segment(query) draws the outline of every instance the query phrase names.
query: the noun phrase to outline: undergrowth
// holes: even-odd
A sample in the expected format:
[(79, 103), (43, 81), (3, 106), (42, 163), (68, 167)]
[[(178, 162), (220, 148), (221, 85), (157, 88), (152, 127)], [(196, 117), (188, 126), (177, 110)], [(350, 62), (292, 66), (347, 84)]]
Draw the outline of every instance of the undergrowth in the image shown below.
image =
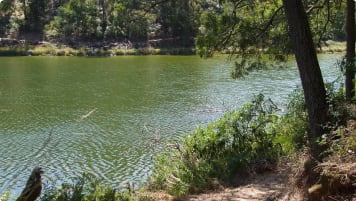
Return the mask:
[[(150, 189), (162, 189), (174, 195), (179, 196), (214, 188), (221, 183), (235, 184), (239, 180), (243, 180), (245, 175), (256, 172), (262, 172), (269, 169), (273, 169), (280, 156), (301, 152), (307, 148), (307, 135), (309, 128), (307, 112), (302, 89), (297, 89), (290, 95), (285, 113), (279, 117), (276, 113), (277, 109), (273, 103), (262, 95), (258, 95), (251, 103), (246, 104), (239, 110), (226, 113), (223, 117), (204, 128), (199, 126), (189, 135), (182, 138), (180, 142), (174, 145), (175, 150), (169, 149), (156, 159), (150, 185)], [(356, 146), (352, 141), (355, 136), (334, 141), (340, 137), (335, 134), (340, 126), (346, 125), (346, 121), (356, 117), (350, 110), (350, 104), (346, 104), (343, 88), (337, 88), (334, 83), (326, 84), (329, 109), (329, 122), (324, 126), (331, 131), (326, 133), (319, 139), (319, 143), (328, 143), (322, 157), (337, 153), (339, 156), (352, 149)], [(348, 145), (342, 148), (340, 144)]]
[(243, 106), (240, 110), (226, 113), (222, 118), (210, 124), (206, 128), (200, 127), (196, 128), (191, 134), (182, 138), (180, 144), (177, 144), (174, 151), (171, 150), (166, 152), (157, 158), (150, 187), (154, 189), (163, 189), (174, 195), (180, 196), (205, 189), (213, 188), (216, 182), (235, 182), (246, 174), (262, 169), (275, 164), (281, 152), (280, 145), (273, 142), (276, 135), (276, 124), (279, 117), (275, 114), (276, 108), (270, 99), (265, 99), (263, 95), (258, 95), (252, 102)]
[(59, 187), (49, 187), (43, 190), (42, 196), (40, 197), (40, 201), (152, 201), (153, 199), (144, 195), (137, 195), (129, 189), (126, 191), (118, 190), (110, 186), (104, 184), (97, 178), (93, 176), (85, 173), (82, 177), (78, 178), (76, 182), (72, 184), (66, 183), (63, 184)]
[(318, 160), (311, 156), (307, 145), (308, 143), (304, 134), (309, 133), (305, 103), (300, 88), (293, 93), (289, 102), (287, 113), (283, 115), (279, 124), (279, 132), (276, 140), (282, 144), (284, 149), (288, 154), (292, 175), (290, 183), (291, 184), (290, 191), (292, 196), (290, 200), (293, 200), (293, 194), (300, 194), (297, 196), (310, 200), (348, 200), (352, 201), (353, 193), (351, 184), (355, 182), (355, 173), (352, 173), (352, 168), (356, 159), (356, 111), (355, 104), (346, 102), (344, 88), (337, 88), (335, 83), (327, 83), (326, 86), (328, 108), (328, 112), (329, 121), (324, 126), (326, 131), (318, 140), (319, 145), (323, 147), (323, 151)]
[[(308, 143), (306, 137), (309, 130), (308, 116), (302, 88), (296, 88), (290, 95), (288, 99), (286, 111), (281, 117), (276, 126), (278, 131), (277, 133), (276, 142), (282, 144), (283, 150), (287, 154), (303, 150)], [(327, 124), (323, 125), (329, 132), (325, 133), (319, 140), (319, 143), (323, 143), (327, 139), (333, 138), (336, 130), (341, 126), (345, 126), (347, 121), (347, 120), (356, 118), (356, 116), (350, 107), (353, 105), (346, 103), (344, 88), (339, 88), (335, 86), (339, 84), (338, 80), (332, 83), (326, 83), (326, 91), (328, 107), (329, 116), (329, 120)]]

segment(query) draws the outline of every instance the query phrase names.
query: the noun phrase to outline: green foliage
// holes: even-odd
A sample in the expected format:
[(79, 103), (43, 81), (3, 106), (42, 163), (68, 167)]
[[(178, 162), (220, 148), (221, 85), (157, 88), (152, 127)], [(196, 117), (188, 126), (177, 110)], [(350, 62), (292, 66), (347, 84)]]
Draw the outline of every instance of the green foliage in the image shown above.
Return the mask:
[(20, 31), (20, 27), (24, 24), (24, 20), (23, 18), (19, 16), (11, 15), (10, 19), (9, 17), (8, 26), (6, 32), (6, 36), (7, 34), (10, 38), (14, 38), (18, 37)]
[(59, 8), (59, 13), (46, 27), (46, 34), (48, 38), (58, 40), (73, 40), (82, 39), (86, 40), (91, 39), (93, 40), (125, 38), (135, 40), (147, 39), (148, 25), (149, 20), (155, 20), (150, 18), (151, 17), (141, 10), (130, 8), (128, 3), (125, 1), (97, 1), (91, 0), (79, 1), (71, 0)]
[(42, 0), (28, 0), (27, 3), (28, 4), (25, 11), (25, 25), (24, 23), (25, 28), (29, 30), (30, 31), (42, 31), (43, 27), (44, 19), (45, 15), (45, 11), (46, 1)]
[[(150, 39), (174, 39), (174, 47), (191, 47), (195, 40), (199, 55), (209, 56), (215, 51), (227, 50), (232, 53), (240, 52), (261, 51), (281, 55), (290, 53), (290, 46), (288, 37), (286, 33), (287, 29), (280, 0), (257, 1), (249, 0), (244, 1), (190, 0), (174, 0), (164, 1), (144, 0), (140, 1), (120, 0), (68, 0), (64, 1), (22, 0), (18, 1), (2, 0), (0, 4), (0, 34), (16, 38), (23, 33), (44, 34), (47, 39), (63, 42), (73, 43), (78, 41), (83, 42), (97, 42), (130, 41), (146, 42)], [(316, 41), (330, 39), (345, 39), (343, 31), (344, 21), (344, 5), (338, 1), (321, 1), (315, 2), (305, 1), (313, 8), (309, 14), (313, 31), (317, 34)]]
[(128, 193), (120, 192), (116, 190), (111, 187), (106, 186), (100, 182), (97, 178), (87, 174), (83, 175), (83, 177), (79, 178), (75, 184), (63, 184), (59, 189), (53, 188), (49, 188), (45, 189), (43, 194), (40, 199), (42, 201), (127, 201), (131, 200), (131, 195)]
[(189, 38), (195, 36), (196, 30), (197, 25), (195, 19), (197, 15), (194, 11), (192, 4), (196, 2), (189, 0), (170, 0), (165, 2), (158, 5), (157, 18), (157, 22), (160, 24), (161, 28), (159, 35), (160, 37), (169, 38), (175, 38), (180, 37), (182, 44), (189, 42)]
[(12, 8), (12, 0), (4, 0), (0, 2), (0, 24), (3, 26), (0, 26), (0, 35), (5, 34), (7, 29), (7, 25), (8, 25), (11, 14), (13, 9)]
[(261, 50), (268, 53), (274, 53), (285, 54), (289, 52), (289, 41), (286, 32), (287, 31), (280, 1), (270, 1), (266, 2), (252, 1), (241, 1), (237, 2), (233, 1), (225, 1), (218, 5), (219, 9), (209, 10), (202, 13), (200, 20), (201, 24), (197, 38), (196, 43), (200, 55), (209, 56), (213, 51), (218, 50), (229, 49), (231, 53), (238, 53), (243, 57), (249, 56), (251, 52), (253, 53), (261, 51)]
[(235, 63), (235, 67), (234, 71), (231, 72), (231, 77), (235, 79), (237, 79), (245, 76), (249, 74), (249, 72), (264, 69), (268, 68), (267, 67), (266, 63), (264, 62), (259, 58), (251, 60), (244, 58), (242, 58), (241, 61), (236, 61)]
[(345, 29), (345, 25), (346, 19), (345, 21), (346, 15), (345, 9), (346, 10), (345, 6), (343, 6), (339, 9), (337, 9), (333, 23), (331, 24), (330, 31), (327, 38), (329, 38), (336, 41), (345, 41), (346, 39)]
[(332, 118), (330, 123), (327, 126), (332, 130), (328, 133), (325, 133), (318, 141), (321, 145), (326, 146), (326, 150), (323, 153), (323, 155), (328, 156), (330, 160), (341, 162), (354, 162), (356, 158), (355, 159), (356, 147), (356, 138), (355, 121), (356, 117), (355, 112), (355, 105), (348, 103), (345, 98), (345, 92), (343, 88), (335, 90), (332, 84), (328, 91), (331, 97), (329, 103)]
[[(276, 141), (282, 145), (284, 152), (288, 153), (300, 150), (307, 144), (307, 138), (306, 136), (309, 131), (308, 117), (306, 108), (305, 101), (302, 89), (298, 88), (290, 95), (288, 103), (285, 114), (280, 118), (280, 121), (277, 125), (277, 133)], [(332, 83), (326, 83), (327, 100), (329, 109), (328, 108), (330, 119), (327, 125), (322, 125), (332, 131), (336, 129), (340, 126), (346, 125), (346, 121), (349, 119), (355, 118), (350, 109), (348, 104), (346, 102), (343, 88), (338, 88), (339, 82), (336, 81)], [(320, 143), (326, 142), (325, 140), (329, 139), (333, 137), (332, 132), (326, 134), (320, 139)]]
[(327, 140), (326, 143), (332, 143), (327, 151), (328, 152), (333, 154), (330, 157), (331, 160), (342, 162), (354, 162), (356, 159), (355, 152), (356, 154), (356, 132), (355, 130), (351, 131), (348, 132), (345, 128), (340, 127), (334, 132), (332, 138), (333, 136), (334, 140), (330, 142), (330, 136)]
[(100, 37), (101, 34), (97, 27), (100, 25), (100, 20), (98, 16), (98, 9), (96, 5), (94, 0), (79, 1), (71, 0), (65, 4), (59, 9), (59, 13), (50, 24), (46, 26), (47, 37), (54, 39), (69, 40), (76, 40), (79, 38), (85, 39), (94, 38)]
[(12, 8), (12, 1), (10, 0), (4, 0), (0, 2), (0, 11), (1, 13), (4, 12), (10, 11)]
[(4, 192), (4, 193), (0, 195), (0, 201), (8, 201), (10, 196), (10, 192), (8, 191)]
[(339, 82), (336, 82), (332, 83), (326, 83), (326, 91), (328, 100), (330, 117), (331, 117), (329, 124), (325, 126), (331, 126), (331, 129), (335, 129), (337, 127), (344, 125), (346, 125), (346, 121), (352, 118), (355, 118), (349, 108), (348, 109), (349, 105), (346, 101), (345, 96), (345, 92), (343, 87), (336, 87), (335, 85), (343, 86), (342, 85), (344, 84)]
[[(280, 0), (256, 1), (240, 1), (228, 0), (226, 1), (219, 1), (215, 7), (203, 11), (199, 20), (200, 22), (199, 32), (196, 38), (196, 44), (198, 55), (205, 57), (209, 57), (213, 55), (214, 51), (224, 51), (242, 58), (241, 62), (237, 62), (236, 68), (232, 75), (235, 78), (240, 77), (253, 70), (260, 69), (262, 65), (257, 62), (249, 62), (249, 58), (258, 59), (261, 54), (267, 54), (276, 55), (275, 60), (285, 60), (287, 54), (292, 54), (292, 49), (291, 42), (287, 33), (288, 28), (284, 14), (282, 3)], [(308, 1), (303, 1), (307, 11), (310, 24), (313, 34), (315, 43), (320, 47), (325, 44), (326, 40), (333, 39), (338, 39), (344, 36), (343, 30), (344, 22), (344, 2), (339, 0), (331, 1)]]
[(213, 187), (211, 181), (216, 180), (230, 182), (237, 175), (242, 175), (251, 171), (257, 171), (254, 165), (263, 161), (270, 164), (275, 163), (280, 153), (279, 146), (274, 143), (274, 139), (276, 135), (275, 123), (277, 122), (278, 118), (274, 113), (276, 109), (275, 105), (269, 100), (265, 100), (264, 95), (258, 95), (252, 103), (244, 105), (239, 111), (227, 113), (219, 120), (210, 124), (205, 128), (199, 127), (194, 130), (192, 134), (185, 137), (181, 140), (181, 146), (176, 147), (176, 151), (168, 152), (157, 158), (153, 175), (152, 188), (166, 189), (169, 192), (176, 195), (183, 195), (190, 192)]
[(218, 41), (219, 34), (221, 31), (220, 24), (220, 20), (221, 20), (219, 16), (213, 13), (209, 12), (206, 12), (201, 15), (201, 19), (200, 20), (202, 24), (199, 29), (200, 33), (196, 39), (197, 52), (201, 57), (205, 56), (206, 57), (212, 56), (213, 52), (211, 51), (215, 50), (219, 50), (218, 46), (215, 45), (216, 41)]
[(314, 36), (314, 40), (316, 44), (320, 47), (325, 41), (330, 39), (335, 40), (345, 37), (344, 28), (343, 28), (345, 21), (345, 16), (344, 14), (346, 9), (343, 1), (339, 0), (335, 0), (333, 1), (317, 2), (310, 8), (308, 13), (310, 21), (310, 26)]
[(257, 1), (224, 1), (215, 8), (205, 11), (201, 14), (199, 31), (196, 40), (197, 53), (202, 57), (209, 57), (213, 55), (214, 51), (226, 52), (235, 55), (237, 59), (235, 63), (235, 68), (230, 76), (236, 79), (244, 76), (250, 72), (266, 68), (266, 63), (262, 58), (262, 54), (275, 55), (274, 57), (270, 56), (270, 58), (279, 61), (286, 61), (287, 56), (291, 51), (291, 47), (287, 31), (286, 21), (284, 18), (281, 1), (265, 1), (261, 2)]
[(299, 150), (305, 146), (307, 142), (306, 135), (309, 130), (308, 116), (307, 114), (304, 96), (302, 89), (298, 88), (289, 95), (288, 102), (285, 114), (281, 117), (280, 121), (277, 125), (277, 133), (276, 142), (281, 144), (285, 153), (290, 153)]

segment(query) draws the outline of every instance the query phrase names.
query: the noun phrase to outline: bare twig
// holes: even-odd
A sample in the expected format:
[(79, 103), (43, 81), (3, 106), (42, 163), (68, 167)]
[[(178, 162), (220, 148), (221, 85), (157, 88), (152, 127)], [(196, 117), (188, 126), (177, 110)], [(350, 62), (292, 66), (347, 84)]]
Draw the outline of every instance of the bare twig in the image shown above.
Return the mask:
[(148, 145), (152, 150), (154, 152), (156, 147), (161, 144), (165, 144), (163, 143), (164, 139), (163, 139), (160, 134), (160, 130), (158, 129), (157, 129), (153, 131), (148, 127), (147, 123), (145, 123), (142, 129), (142, 133), (143, 135), (145, 131), (147, 133), (151, 135), (153, 135), (149, 138), (148, 139), (149, 143)]
[(48, 136), (42, 145), (40, 149), (39, 149), (32, 155), (35, 156), (36, 156), (46, 148), (49, 144), (52, 138), (53, 131), (53, 127), (50, 131), (49, 135)]
[(97, 109), (98, 108), (95, 108), (93, 109), (86, 114), (81, 116), (79, 120), (77, 121), (82, 121), (87, 118), (94, 113)]

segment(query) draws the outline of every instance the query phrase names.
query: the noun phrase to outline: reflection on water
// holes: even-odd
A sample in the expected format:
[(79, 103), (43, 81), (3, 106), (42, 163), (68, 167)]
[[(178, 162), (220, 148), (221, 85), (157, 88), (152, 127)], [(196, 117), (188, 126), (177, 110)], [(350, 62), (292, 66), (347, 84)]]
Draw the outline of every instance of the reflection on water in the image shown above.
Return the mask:
[[(19, 193), (33, 167), (38, 165), (44, 168), (46, 182), (53, 184), (59, 184), (81, 175), (84, 172), (89, 172), (103, 179), (114, 186), (119, 187), (129, 182), (143, 183), (151, 171), (152, 143), (155, 137), (165, 141), (176, 140), (199, 124), (204, 124), (218, 117), (226, 110), (236, 108), (250, 99), (254, 94), (263, 93), (280, 105), (286, 100), (287, 96), (299, 83), (298, 71), (292, 62), (286, 64), (289, 68), (255, 72), (243, 79), (233, 80), (229, 77), (232, 66), (223, 56), (204, 61), (197, 57), (148, 56), (142, 57), (95, 58), (65, 58), (31, 57), (0, 58), (0, 193), (10, 189), (14, 194)], [(321, 55), (324, 77), (330, 81), (339, 75), (334, 63), (341, 55)]]

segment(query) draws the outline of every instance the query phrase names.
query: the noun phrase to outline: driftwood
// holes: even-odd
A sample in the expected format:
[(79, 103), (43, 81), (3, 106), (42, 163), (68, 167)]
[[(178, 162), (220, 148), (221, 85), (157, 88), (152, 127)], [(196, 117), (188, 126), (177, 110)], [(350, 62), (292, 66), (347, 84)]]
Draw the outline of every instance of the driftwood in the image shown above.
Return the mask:
[(39, 167), (35, 167), (32, 172), (27, 182), (25, 187), (20, 195), (16, 200), (17, 201), (34, 201), (40, 196), (42, 188), (41, 174), (43, 173), (42, 169)]

